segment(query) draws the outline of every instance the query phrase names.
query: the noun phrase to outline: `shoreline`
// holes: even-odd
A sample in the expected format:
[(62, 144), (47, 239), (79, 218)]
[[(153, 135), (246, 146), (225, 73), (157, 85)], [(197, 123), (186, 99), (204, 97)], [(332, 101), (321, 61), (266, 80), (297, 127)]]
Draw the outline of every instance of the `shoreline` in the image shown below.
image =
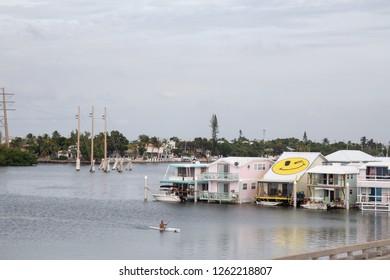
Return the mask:
[[(149, 163), (191, 163), (191, 161), (168, 160), (163, 159), (159, 160), (151, 160), (135, 159), (129, 161), (132, 163), (144, 164)], [(76, 164), (76, 160), (72, 159), (63, 160), (43, 159), (38, 159), (36, 164)], [(86, 161), (84, 160), (80, 161), (80, 164), (85, 165), (91, 164), (90, 163), (90, 161)], [(199, 162), (206, 163), (206, 159), (202, 158), (203, 159), (198, 160)], [(100, 164), (102, 160), (95, 160), (95, 164)]]

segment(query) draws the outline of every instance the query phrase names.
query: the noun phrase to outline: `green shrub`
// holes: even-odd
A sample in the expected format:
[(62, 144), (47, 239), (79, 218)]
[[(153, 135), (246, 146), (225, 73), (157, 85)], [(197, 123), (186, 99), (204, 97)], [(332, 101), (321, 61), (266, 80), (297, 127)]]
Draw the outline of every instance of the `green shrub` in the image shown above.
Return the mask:
[(25, 151), (18, 149), (12, 149), (1, 147), (0, 148), (0, 166), (30, 166), (36, 164), (37, 164), (37, 159), (34, 155), (27, 151)]

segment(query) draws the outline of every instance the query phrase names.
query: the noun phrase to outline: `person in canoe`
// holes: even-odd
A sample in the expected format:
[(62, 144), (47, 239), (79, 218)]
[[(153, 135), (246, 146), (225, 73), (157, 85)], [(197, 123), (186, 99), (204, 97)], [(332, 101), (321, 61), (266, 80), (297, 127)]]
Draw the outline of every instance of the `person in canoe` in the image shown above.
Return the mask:
[(163, 220), (161, 220), (160, 225), (160, 230), (165, 230), (167, 225), (167, 224), (164, 223)]

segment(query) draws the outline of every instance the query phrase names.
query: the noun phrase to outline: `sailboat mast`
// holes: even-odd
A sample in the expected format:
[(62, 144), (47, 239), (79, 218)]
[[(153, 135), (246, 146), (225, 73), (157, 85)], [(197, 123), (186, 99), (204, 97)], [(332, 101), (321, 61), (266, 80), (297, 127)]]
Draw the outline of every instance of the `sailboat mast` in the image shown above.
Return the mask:
[(105, 161), (104, 167), (104, 171), (107, 172), (108, 172), (107, 152), (107, 126), (106, 121), (107, 123), (106, 107), (104, 107), (104, 117), (103, 115), (104, 121), (104, 163)]
[(76, 171), (80, 171), (80, 107), (78, 107), (78, 112), (77, 117), (78, 121), (77, 138), (77, 148), (76, 165)]
[(110, 170), (109, 160), (107, 158), (107, 116), (106, 107), (104, 107), (104, 113), (103, 117), (104, 121), (104, 158), (102, 166), (104, 172), (109, 172)]
[(95, 172), (94, 159), (94, 108), (92, 105), (92, 111), (91, 115), (92, 119), (92, 123), (91, 140), (91, 165), (90, 172)]

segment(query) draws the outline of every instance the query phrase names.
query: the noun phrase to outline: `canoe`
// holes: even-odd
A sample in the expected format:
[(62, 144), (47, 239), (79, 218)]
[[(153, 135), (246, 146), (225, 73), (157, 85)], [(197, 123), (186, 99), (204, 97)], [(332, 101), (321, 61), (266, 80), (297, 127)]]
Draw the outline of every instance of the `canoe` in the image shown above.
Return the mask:
[(164, 229), (160, 229), (160, 227), (154, 226), (148, 226), (149, 228), (157, 230), (164, 231), (173, 232), (180, 233), (180, 228), (173, 228), (167, 227)]

